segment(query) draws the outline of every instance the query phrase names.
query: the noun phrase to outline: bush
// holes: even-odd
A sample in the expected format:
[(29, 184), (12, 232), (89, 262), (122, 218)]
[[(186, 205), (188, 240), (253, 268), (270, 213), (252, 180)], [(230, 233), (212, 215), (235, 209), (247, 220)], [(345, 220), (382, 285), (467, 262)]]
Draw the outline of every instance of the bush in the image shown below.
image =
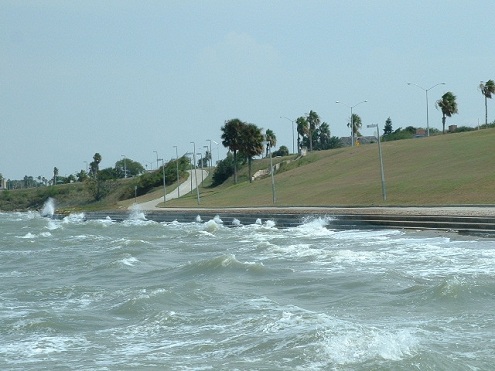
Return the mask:
[(221, 160), (218, 162), (212, 177), (212, 186), (217, 186), (225, 182), (228, 178), (234, 174), (234, 163), (233, 154), (229, 152), (224, 160)]

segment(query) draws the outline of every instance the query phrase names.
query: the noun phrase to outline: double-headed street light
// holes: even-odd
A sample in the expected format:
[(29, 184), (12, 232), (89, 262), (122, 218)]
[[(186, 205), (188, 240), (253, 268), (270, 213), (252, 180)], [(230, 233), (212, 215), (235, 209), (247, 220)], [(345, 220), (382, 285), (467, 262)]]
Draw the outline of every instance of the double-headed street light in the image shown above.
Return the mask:
[(213, 167), (213, 163), (212, 152), (211, 146), (212, 140), (208, 139), (205, 141), (209, 142), (210, 159), (210, 167)]
[(424, 88), (414, 83), (409, 82), (406, 84), (411, 85), (413, 85), (425, 91), (426, 101), (426, 110), (427, 130), (427, 136), (429, 136), (429, 116), (428, 97), (428, 91), (439, 85), (444, 85), (447, 83), (443, 82), (438, 83), (427, 89)]
[(180, 179), (179, 178), (179, 170), (178, 153), (178, 147), (176, 146), (172, 146), (175, 148), (176, 154), (176, 169), (177, 175), (176, 173), (177, 179), (177, 195), (178, 199), (180, 197), (179, 184)]
[(297, 153), (295, 151), (295, 140), (294, 125), (294, 121), (296, 120), (292, 120), (289, 118), (284, 116), (280, 116), (280, 118), (284, 118), (290, 121), (291, 121), (292, 125), (292, 130), (293, 146), (293, 154)]
[[(194, 169), (194, 173), (196, 184), (197, 202), (199, 206), (200, 203), (200, 199), (198, 183), (197, 179), (196, 160), (196, 150), (195, 143), (196, 142), (192, 141), (189, 143), (193, 144), (193, 153)], [(191, 175), (192, 177), (192, 174)]]
[(271, 176), (272, 194), (272, 201), (274, 205), (276, 202), (275, 184), (274, 179), (274, 171), (272, 159), (272, 153), (271, 149), (270, 142), (266, 141), (262, 142), (267, 146), (268, 146), (270, 153), (270, 172)]
[(127, 178), (127, 173), (126, 160), (126, 156), (124, 155), (122, 155), (120, 156), (124, 158), (124, 178)]
[(381, 173), (381, 177), (382, 191), (383, 199), (385, 202), (387, 198), (386, 194), (386, 190), (384, 172), (382, 155), (381, 146), (380, 136), (379, 132), (379, 128), (377, 124), (370, 124), (372, 125), (367, 125), (368, 128), (376, 128), (377, 132), (378, 141), (379, 157)]
[(162, 174), (163, 178), (164, 196), (164, 203), (166, 203), (166, 184), (165, 171), (165, 167), (164, 160), (162, 159), (157, 159), (160, 160), (162, 163)]
[(351, 145), (353, 148), (354, 144), (354, 123), (353, 112), (353, 108), (354, 108), (359, 105), (359, 104), (369, 102), (366, 100), (364, 100), (352, 106), (350, 106), (340, 101), (336, 101), (337, 104), (342, 104), (350, 108), (351, 116)]

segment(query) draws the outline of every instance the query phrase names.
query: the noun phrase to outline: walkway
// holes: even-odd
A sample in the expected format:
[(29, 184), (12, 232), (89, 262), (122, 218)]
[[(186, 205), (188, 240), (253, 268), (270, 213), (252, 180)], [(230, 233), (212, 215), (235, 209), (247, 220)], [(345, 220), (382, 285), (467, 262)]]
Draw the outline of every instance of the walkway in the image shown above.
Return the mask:
[[(196, 177), (193, 170), (188, 170), (189, 176), (187, 180), (182, 183), (176, 188), (171, 192), (166, 194), (166, 201), (177, 198), (180, 196), (186, 195), (188, 193), (192, 190), (196, 189), (196, 178), (199, 185), (209, 175), (208, 171), (199, 169), (195, 169)], [(156, 206), (164, 202), (164, 197), (162, 196), (154, 200), (142, 203), (134, 204), (128, 207), (128, 209), (133, 209), (137, 207), (141, 210), (163, 210), (163, 208)]]

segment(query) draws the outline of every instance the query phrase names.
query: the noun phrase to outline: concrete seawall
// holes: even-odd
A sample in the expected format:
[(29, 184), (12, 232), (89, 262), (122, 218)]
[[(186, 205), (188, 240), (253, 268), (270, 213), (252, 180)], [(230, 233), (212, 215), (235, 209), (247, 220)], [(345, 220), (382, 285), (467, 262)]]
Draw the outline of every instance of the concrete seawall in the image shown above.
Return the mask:
[[(270, 220), (274, 222), (277, 227), (283, 228), (297, 226), (311, 218), (324, 217), (330, 217), (329, 228), (340, 229), (378, 229), (382, 228), (407, 229), (424, 229), (450, 231), (465, 233), (495, 234), (495, 215), (464, 215), (468, 214), (477, 214), (472, 212), (460, 213), (442, 209), (442, 213), (416, 213), (408, 209), (378, 209), (359, 208), (355, 209), (335, 208), (284, 208), (202, 209), (168, 209), (156, 211), (143, 211), (146, 219), (158, 222), (195, 222), (199, 217), (201, 221), (207, 221), (216, 217), (220, 218), (226, 226), (247, 225)], [(116, 221), (121, 221), (132, 218), (132, 211), (103, 211), (101, 212), (86, 212), (84, 217), (88, 220), (109, 218)], [(64, 215), (56, 215), (60, 218)]]

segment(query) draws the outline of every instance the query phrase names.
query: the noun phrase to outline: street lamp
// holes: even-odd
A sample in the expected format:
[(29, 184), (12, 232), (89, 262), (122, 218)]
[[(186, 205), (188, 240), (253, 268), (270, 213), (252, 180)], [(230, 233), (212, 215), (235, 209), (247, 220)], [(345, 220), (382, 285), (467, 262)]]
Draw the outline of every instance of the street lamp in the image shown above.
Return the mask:
[(179, 170), (178, 153), (178, 147), (176, 146), (172, 146), (175, 148), (176, 154), (176, 169), (177, 175), (176, 173), (177, 179), (177, 195), (178, 199), (180, 196), (179, 185)]
[(126, 161), (126, 156), (124, 155), (122, 155), (120, 156), (124, 158), (124, 178), (127, 178), (127, 174)]
[(372, 125), (367, 125), (368, 128), (376, 128), (377, 130), (378, 143), (379, 153), (379, 157), (381, 173), (381, 177), (382, 191), (383, 199), (385, 202), (387, 198), (386, 196), (386, 192), (385, 181), (383, 164), (381, 146), (380, 136), (379, 132), (379, 128), (377, 124), (370, 124)]
[(350, 106), (340, 101), (336, 101), (337, 104), (342, 104), (350, 108), (351, 116), (351, 145), (353, 148), (354, 144), (354, 129), (353, 112), (353, 108), (359, 105), (359, 104), (369, 102), (366, 100), (364, 100), (352, 106)]
[(202, 183), (204, 182), (203, 167), (203, 158), (202, 153), (197, 153), (198, 156), (200, 156), (201, 167), (202, 175)]
[(271, 146), (270, 146), (268, 141), (264, 141), (263, 143), (267, 146), (269, 147), (270, 157), (270, 172), (271, 176), (272, 192), (272, 201), (274, 205), (276, 201), (276, 196), (275, 189), (273, 164), (272, 159), (272, 155)]
[[(194, 170), (195, 180), (196, 186), (197, 200), (198, 206), (200, 203), (200, 199), (198, 183), (197, 179), (196, 160), (196, 153), (195, 142), (193, 141), (192, 140), (191, 144), (193, 144), (193, 152)], [(192, 177), (192, 174), (191, 175)]]
[(414, 83), (409, 82), (406, 84), (411, 85), (413, 85), (425, 91), (426, 101), (426, 110), (427, 130), (427, 135), (429, 138), (429, 116), (428, 97), (428, 91), (439, 85), (444, 85), (447, 83), (443, 82), (438, 83), (427, 89), (424, 88)]
[(158, 169), (159, 158), (158, 157), (158, 152), (157, 151), (153, 151), (156, 155), (157, 169)]
[(164, 203), (166, 203), (166, 186), (165, 171), (165, 167), (164, 160), (162, 159), (157, 159), (158, 162), (160, 160), (162, 163), (162, 174), (163, 178), (164, 196)]
[(210, 167), (213, 167), (213, 163), (212, 152), (211, 146), (212, 140), (208, 139), (205, 141), (209, 142), (210, 159)]
[[(204, 146), (202, 147), (206, 149), (205, 158), (207, 161), (207, 168), (208, 166), (208, 162), (206, 154), (208, 153), (209, 149), (209, 147), (208, 146)], [(210, 155), (210, 161), (211, 159), (211, 149), (209, 153)], [(202, 164), (203, 166), (203, 163)]]
[[(290, 121), (291, 121), (292, 125), (292, 129), (293, 145), (293, 154), (297, 153), (295, 151), (295, 138), (294, 125), (294, 121), (296, 120), (292, 120), (289, 118), (284, 116), (280, 116), (280, 118), (284, 118)], [(271, 153), (271, 150), (270, 151)]]
[(213, 143), (216, 144), (217, 148), (217, 164), (219, 161), (219, 143), (217, 143), (217, 142), (213, 140)]

